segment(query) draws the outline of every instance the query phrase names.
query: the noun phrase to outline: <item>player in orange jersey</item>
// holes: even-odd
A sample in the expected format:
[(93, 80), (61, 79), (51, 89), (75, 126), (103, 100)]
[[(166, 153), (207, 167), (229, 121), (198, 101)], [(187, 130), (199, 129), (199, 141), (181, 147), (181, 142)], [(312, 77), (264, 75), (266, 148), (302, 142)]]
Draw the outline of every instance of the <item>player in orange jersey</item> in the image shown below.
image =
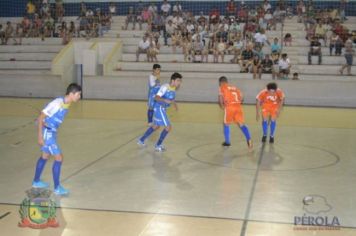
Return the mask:
[(234, 123), (238, 124), (246, 139), (248, 147), (252, 149), (252, 142), (248, 127), (244, 123), (244, 116), (241, 103), (242, 105), (243, 98), (242, 94), (239, 89), (235, 86), (228, 84), (228, 80), (225, 76), (219, 77), (219, 104), (222, 109), (224, 109), (225, 114), (224, 115), (224, 132), (225, 142), (221, 144), (224, 146), (231, 146), (230, 139), (230, 124)]
[(282, 90), (278, 88), (277, 83), (268, 83), (265, 90), (264, 88), (256, 97), (256, 119), (258, 122), (260, 115), (260, 111), (262, 111), (262, 119), (263, 119), (262, 123), (263, 133), (262, 142), (266, 142), (268, 127), (268, 122), (270, 122), (270, 137), (269, 142), (274, 144), (274, 136), (276, 125), (276, 121), (280, 113), (284, 103), (285, 96)]

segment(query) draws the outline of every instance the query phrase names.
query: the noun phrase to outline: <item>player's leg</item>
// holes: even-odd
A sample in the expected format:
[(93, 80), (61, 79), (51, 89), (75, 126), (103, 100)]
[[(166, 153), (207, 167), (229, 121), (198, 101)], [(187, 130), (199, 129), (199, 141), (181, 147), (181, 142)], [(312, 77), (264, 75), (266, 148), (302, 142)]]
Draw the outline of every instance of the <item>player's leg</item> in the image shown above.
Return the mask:
[(269, 142), (272, 143), (274, 143), (274, 138), (276, 127), (277, 111), (276, 109), (272, 110), (271, 112), (270, 129), (270, 138)]
[(141, 138), (140, 137), (137, 143), (140, 146), (145, 146), (145, 140), (155, 131), (161, 126), (162, 126), (162, 120), (161, 115), (159, 111), (160, 106), (158, 106), (154, 108), (153, 113), (153, 126), (149, 127), (146, 131)]
[(58, 151), (56, 155), (54, 155), (55, 159), (52, 166), (52, 171), (54, 186), (54, 193), (58, 195), (68, 195), (69, 193), (69, 191), (63, 187), (60, 183), (61, 167), (62, 167), (63, 159), (63, 155), (59, 152)]
[(227, 147), (231, 145), (230, 138), (230, 124), (232, 123), (233, 119), (233, 112), (231, 108), (226, 108), (225, 106), (224, 113), (223, 129), (224, 137), (225, 141), (221, 145)]
[[(170, 122), (166, 113), (166, 109), (162, 107), (158, 107), (156, 110), (155, 115), (155, 117), (157, 117), (160, 119), (157, 121), (155, 119), (155, 124), (157, 123), (157, 125), (163, 126), (165, 127), (162, 131), (158, 140), (155, 146), (156, 151), (163, 152), (165, 149), (162, 144), (164, 140), (172, 128)], [(157, 112), (157, 116), (156, 114)]]
[(235, 123), (237, 123), (239, 127), (244, 135), (248, 146), (251, 149), (253, 146), (252, 141), (248, 126), (244, 124), (244, 115), (242, 109), (243, 108), (238, 108), (236, 111), (234, 119)]
[(263, 133), (262, 140), (263, 143), (266, 142), (268, 129), (269, 112), (267, 109), (263, 109), (262, 112), (262, 129)]
[(32, 183), (32, 187), (37, 188), (45, 188), (49, 187), (49, 184), (40, 180), (41, 176), (47, 161), (50, 156), (50, 154), (45, 152), (42, 152), (42, 154), (40, 158), (38, 160), (36, 166), (34, 178)]

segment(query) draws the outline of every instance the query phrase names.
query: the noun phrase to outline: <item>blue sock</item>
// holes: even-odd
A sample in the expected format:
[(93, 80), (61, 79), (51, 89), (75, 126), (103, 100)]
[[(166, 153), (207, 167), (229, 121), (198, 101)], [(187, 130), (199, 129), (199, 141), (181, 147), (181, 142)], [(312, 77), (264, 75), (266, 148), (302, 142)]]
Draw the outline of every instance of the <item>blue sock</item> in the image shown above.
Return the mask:
[(267, 120), (263, 120), (262, 124), (263, 132), (263, 136), (267, 136), (268, 125), (268, 121)]
[(153, 122), (153, 118), (154, 110), (152, 109), (148, 109), (147, 113), (148, 123), (152, 123)]
[(274, 135), (276, 127), (276, 121), (271, 121), (270, 126), (270, 136), (273, 137), (274, 137)]
[(41, 157), (40, 157), (37, 162), (36, 167), (34, 179), (35, 183), (36, 182), (40, 181), (40, 178), (44, 168), (47, 161), (48, 160), (43, 158)]
[(156, 145), (158, 146), (162, 144), (163, 141), (169, 132), (165, 129), (164, 128), (160, 135), (159, 139)]
[(251, 138), (249, 130), (247, 126), (246, 125), (242, 125), (241, 127), (240, 125), (240, 128), (244, 135), (247, 141), (249, 141)]
[(61, 161), (57, 161), (55, 160), (52, 167), (52, 172), (53, 176), (54, 186), (55, 189), (59, 186), (60, 182), (60, 175), (62, 163)]
[(224, 133), (225, 143), (231, 144), (230, 143), (230, 126), (225, 124), (223, 125)]
[(149, 128), (148, 128), (146, 132), (144, 134), (140, 139), (140, 141), (144, 142), (144, 140), (150, 136), (155, 130), (151, 127)]

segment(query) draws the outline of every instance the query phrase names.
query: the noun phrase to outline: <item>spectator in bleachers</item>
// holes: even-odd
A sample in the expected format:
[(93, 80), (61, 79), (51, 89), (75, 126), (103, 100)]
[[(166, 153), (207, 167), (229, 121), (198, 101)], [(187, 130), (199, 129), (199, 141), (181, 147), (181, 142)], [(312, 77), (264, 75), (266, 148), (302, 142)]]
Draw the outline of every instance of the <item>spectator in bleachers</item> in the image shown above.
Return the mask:
[(264, 12), (266, 12), (272, 9), (272, 7), (268, 0), (264, 0), (263, 7)]
[(164, 27), (164, 23), (163, 19), (159, 13), (154, 13), (152, 22), (151, 31), (154, 32), (158, 32), (160, 34)]
[(271, 28), (274, 24), (274, 21), (273, 16), (271, 12), (271, 10), (267, 10), (264, 16), (264, 21), (267, 26), (266, 27), (267, 30), (271, 30)]
[(279, 43), (279, 39), (276, 37), (275, 36), (273, 43), (271, 45), (271, 52), (272, 58), (279, 57), (279, 56), (281, 52), (281, 47)]
[[(261, 73), (265, 73), (270, 74), (274, 73), (273, 70), (273, 62), (270, 58), (269, 54), (266, 54), (264, 58), (261, 63)], [(260, 77), (261, 79), (261, 74)]]
[(239, 59), (240, 60), (242, 49), (243, 51), (244, 45), (244, 44), (242, 40), (241, 41), (241, 36), (238, 36), (234, 42), (233, 43), (233, 54), (234, 56), (232, 60), (230, 61), (233, 63), (238, 63)]
[(215, 56), (214, 62), (218, 63), (219, 59), (219, 55), (221, 58), (221, 62), (224, 63), (224, 58), (227, 48), (227, 46), (224, 38), (222, 37), (217, 37), (218, 39), (218, 43), (216, 44), (215, 53), (214, 58)]
[(345, 68), (347, 69), (347, 75), (351, 76), (351, 69), (353, 62), (353, 55), (355, 52), (353, 48), (353, 43), (350, 37), (345, 43), (345, 56), (346, 64), (343, 65), (339, 71), (341, 75), (342, 75)]
[[(142, 30), (142, 22), (143, 24), (142, 14), (145, 6), (144, 5), (141, 0), (140, 2), (139, 0), (139, 2), (134, 11), (135, 13), (135, 19), (138, 24), (139, 24), (139, 30)], [(135, 25), (134, 24), (133, 30), (135, 29)]]
[[(202, 62), (203, 60), (203, 55), (204, 45), (201, 38), (200, 39), (200, 35), (198, 34), (195, 40), (192, 45), (192, 49), (191, 51), (193, 59), (193, 62)], [(201, 59), (200, 61), (197, 61), (196, 58), (197, 55), (200, 55)]]
[(328, 30), (326, 25), (322, 23), (322, 22), (320, 19), (315, 28), (315, 35), (318, 39), (322, 39), (324, 42), (325, 47), (327, 43), (327, 32)]
[(181, 14), (183, 10), (181, 5), (177, 0), (175, 4), (173, 7), (173, 12), (176, 12), (180, 14), (180, 12)]
[(334, 31), (330, 37), (330, 38), (329, 42), (330, 41), (329, 45), (330, 57), (332, 54), (333, 48), (335, 48), (335, 55), (336, 55), (340, 56), (341, 54), (343, 44), (341, 39)]
[(0, 34), (1, 44), (4, 45), (5, 43), (5, 30), (2, 24), (0, 24)]
[(255, 44), (255, 45), (260, 47), (263, 48), (263, 46), (267, 43), (269, 45), (271, 45), (265, 33), (265, 30), (263, 29), (262, 28), (259, 32), (255, 33), (254, 38), (253, 36)]
[(293, 80), (299, 80), (298, 73), (294, 72), (296, 73), (293, 73), (292, 81)]
[(164, 43), (167, 47), (168, 43), (168, 39), (169, 37), (170, 39), (173, 34), (176, 28), (174, 26), (172, 22), (172, 20), (168, 20), (168, 21), (165, 26), (164, 37)]
[(51, 5), (44, 3), (41, 8), (40, 16), (43, 18), (47, 18), (45, 17), (50, 16), (50, 6)]
[(21, 45), (22, 43), (23, 33), (23, 29), (21, 24), (19, 22), (16, 26), (16, 30), (15, 32), (14, 39), (15, 45)]
[(56, 6), (55, 4), (56, 13), (55, 17), (57, 18), (55, 18), (58, 22), (62, 22), (64, 14), (64, 9), (63, 0), (55, 0)]
[(175, 26), (175, 28), (177, 28), (181, 26), (184, 22), (184, 21), (180, 14), (175, 12), (174, 11), (172, 21)]
[(163, 13), (164, 14), (169, 15), (171, 10), (171, 6), (168, 2), (167, 0), (164, 0), (161, 6), (161, 10)]
[(312, 63), (312, 59), (311, 57), (315, 55), (316, 56), (318, 56), (318, 64), (320, 65), (322, 61), (321, 45), (317, 37), (313, 37), (311, 42), (310, 44), (310, 48), (308, 54), (308, 64), (311, 65)]
[(147, 57), (149, 62), (158, 62), (157, 56), (159, 52), (159, 48), (160, 48), (158, 40), (159, 36), (159, 35), (151, 34), (150, 33), (149, 40), (150, 45), (148, 50), (147, 51)]
[(153, 2), (151, 2), (151, 3), (148, 8), (148, 10), (153, 14), (151, 15), (158, 13), (158, 9), (155, 3)]
[(7, 44), (9, 39), (13, 37), (14, 29), (12, 25), (11, 26), (11, 22), (8, 21), (6, 25), (4, 39), (4, 44)]
[(183, 37), (182, 40), (181, 44), (182, 48), (182, 50), (184, 57), (184, 62), (188, 62), (188, 61), (190, 62), (191, 61), (191, 57), (190, 56), (192, 53), (192, 39), (191, 35), (186, 36), (188, 37)]
[(206, 17), (204, 15), (203, 11), (201, 11), (200, 14), (196, 19), (196, 22), (197, 20), (198, 24), (202, 24), (207, 25), (208, 21)]
[(346, 12), (345, 12), (347, 5), (347, 0), (340, 0), (340, 17), (342, 22), (346, 20), (347, 19), (346, 16)]
[(226, 10), (227, 14), (227, 16), (235, 16), (236, 14), (236, 5), (234, 1), (235, 0), (230, 0), (227, 4)]
[(111, 2), (109, 6), (109, 16), (111, 17), (116, 16), (116, 10), (117, 12), (116, 6), (114, 2)]
[(140, 61), (139, 60), (139, 55), (143, 53), (145, 53), (147, 57), (147, 62), (148, 60), (147, 52), (150, 46), (150, 41), (148, 40), (148, 36), (146, 33), (143, 37), (143, 38), (139, 43), (138, 47), (136, 51), (136, 62)]
[(253, 60), (254, 54), (252, 50), (253, 46), (252, 44), (248, 44), (246, 47), (246, 49), (242, 51), (241, 58), (241, 60), (239, 62), (241, 70), (240, 71), (241, 73), (248, 72), (248, 70), (251, 65)]
[(283, 40), (284, 41), (284, 45), (287, 46), (292, 46), (292, 35), (290, 33), (286, 33)]
[(253, 58), (252, 65), (253, 79), (257, 79), (257, 74), (258, 76), (258, 78), (261, 79), (261, 61), (260, 57), (256, 54)]
[(80, 5), (80, 16), (85, 16), (87, 11), (87, 8), (85, 3), (84, 2), (83, 0)]
[(285, 53), (283, 53), (281, 57), (281, 60), (280, 58), (278, 63), (279, 69), (279, 79), (288, 79), (288, 76), (290, 72), (291, 64), (291, 63), (289, 59), (287, 54)]
[(299, 0), (298, 4), (297, 5), (297, 9), (298, 23), (302, 23), (303, 21), (306, 10), (306, 7), (303, 0)]
[(69, 40), (69, 34), (68, 30), (67, 23), (63, 21), (61, 25), (60, 35), (61, 35), (62, 40), (62, 44), (64, 45), (68, 44)]
[(133, 7), (131, 6), (130, 5), (128, 12), (128, 13), (125, 20), (125, 25), (124, 30), (127, 30), (129, 22), (133, 24), (132, 29), (133, 30), (135, 30), (136, 22), (136, 15)]
[(34, 16), (34, 15), (36, 12), (36, 7), (32, 0), (29, 0), (26, 6), (26, 8), (27, 16), (32, 20)]

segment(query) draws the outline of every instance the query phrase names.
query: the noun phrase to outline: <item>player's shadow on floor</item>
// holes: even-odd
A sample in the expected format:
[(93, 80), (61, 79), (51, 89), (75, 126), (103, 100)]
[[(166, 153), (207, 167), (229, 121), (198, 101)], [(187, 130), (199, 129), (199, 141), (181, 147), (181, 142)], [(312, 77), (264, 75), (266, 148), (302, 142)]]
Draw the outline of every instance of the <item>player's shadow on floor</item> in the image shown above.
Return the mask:
[(179, 169), (181, 162), (178, 162), (173, 160), (166, 156), (162, 153), (154, 152), (152, 156), (152, 166), (155, 172), (152, 174), (157, 180), (161, 182), (168, 183), (176, 184), (176, 187), (181, 190), (189, 190), (193, 189), (193, 187), (190, 183), (183, 179), (181, 173)]

